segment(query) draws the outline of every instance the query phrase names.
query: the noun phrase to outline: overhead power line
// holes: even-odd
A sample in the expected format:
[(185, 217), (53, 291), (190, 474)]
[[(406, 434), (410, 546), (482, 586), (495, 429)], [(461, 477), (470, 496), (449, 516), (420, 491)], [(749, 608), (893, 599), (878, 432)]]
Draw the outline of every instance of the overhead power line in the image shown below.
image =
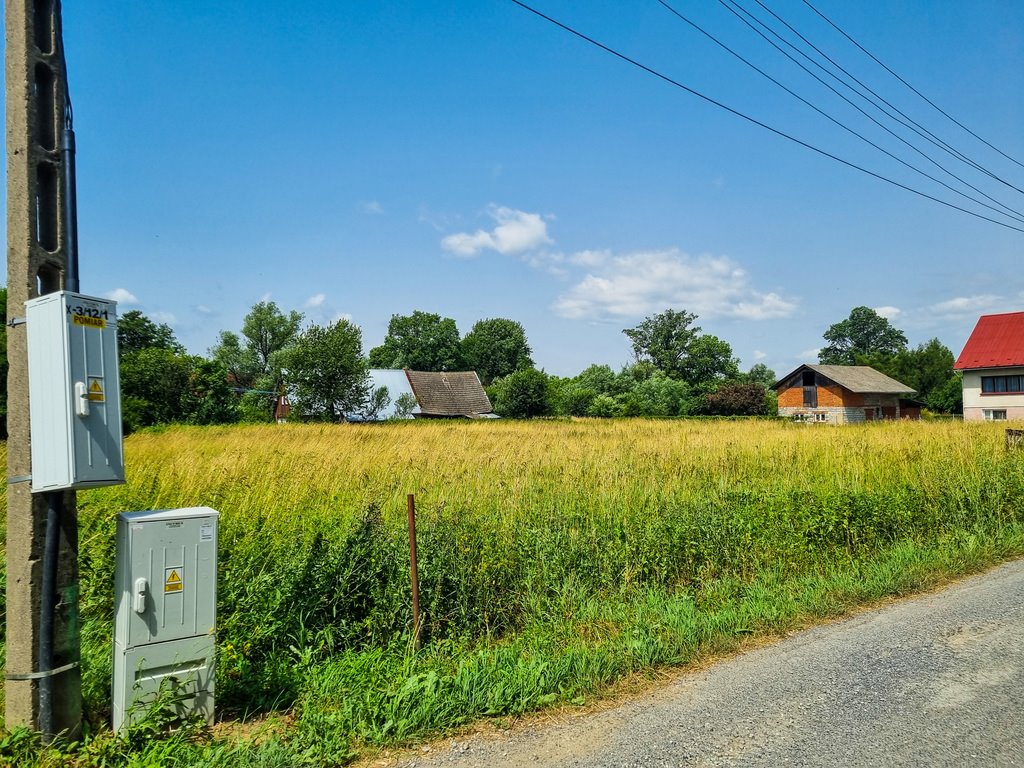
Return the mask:
[[(1014, 217), (1018, 212), (952, 171), (937, 160), (883, 123), (815, 73), (766, 35), (763, 29), (826, 74), (865, 100), (888, 117), (903, 125), (924, 139), (958, 159), (963, 159), (960, 154), (939, 144), (912, 125), (893, 115), (856, 88), (843, 80), (783, 37), (735, 0), (718, 0), (721, 5), (755, 33), (798, 67), (874, 124), (952, 178), (1004, 209), (1000, 213)], [(969, 163), (988, 175), (992, 175), (974, 164)], [(992, 207), (974, 200), (985, 207)], [(960, 193), (969, 199), (975, 199)]]
[(1017, 232), (1024, 233), (1023, 229), (946, 201), (843, 159), (827, 151), (771, 126), (696, 90), (624, 54), (549, 16), (520, 0), (509, 0), (514, 4), (578, 38), (663, 81), (770, 132), (823, 156), (909, 192), (947, 207)]
[(1001, 215), (1006, 215), (1024, 224), (1024, 213), (1013, 209), (990, 197), (983, 192), (940, 165), (941, 169), (976, 192), (998, 204), (1000, 208), (988, 204), (950, 185), (894, 154), (809, 101), (757, 66), (692, 20), (680, 12), (665, 0), (655, 0), (682, 21), (686, 23), (743, 63), (798, 100), (834, 124), (897, 162), (954, 193), (981, 206)]
[(984, 139), (933, 102), (926, 96), (880, 60), (826, 16), (807, 0), (802, 0), (809, 8), (864, 53), (937, 111), (976, 139), (996, 152), (1006, 159), (1023, 168), (1024, 164), (1007, 154)]
[[(855, 92), (890, 118), (900, 123), (927, 141), (980, 172), (1001, 183), (1019, 192), (1024, 193), (1023, 189), (1004, 179), (970, 158), (918, 123), (881, 96), (820, 49), (770, 8), (761, 0), (753, 0), (761, 7), (793, 33), (803, 42), (836, 68), (871, 94), (876, 101), (854, 88), (786, 40), (742, 6), (739, 0), (728, 0), (774, 35), (831, 76)], [(880, 105), (879, 101), (902, 117), (897, 117)], [(723, 5), (725, 0), (719, 0)]]

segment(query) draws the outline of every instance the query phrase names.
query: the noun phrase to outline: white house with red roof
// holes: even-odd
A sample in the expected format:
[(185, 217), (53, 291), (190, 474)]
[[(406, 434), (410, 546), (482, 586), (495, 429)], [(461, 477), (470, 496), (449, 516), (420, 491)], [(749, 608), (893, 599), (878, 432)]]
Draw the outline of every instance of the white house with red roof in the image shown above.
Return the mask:
[(965, 421), (992, 420), (1024, 420), (1024, 312), (981, 316), (953, 368), (963, 372), (963, 405)]

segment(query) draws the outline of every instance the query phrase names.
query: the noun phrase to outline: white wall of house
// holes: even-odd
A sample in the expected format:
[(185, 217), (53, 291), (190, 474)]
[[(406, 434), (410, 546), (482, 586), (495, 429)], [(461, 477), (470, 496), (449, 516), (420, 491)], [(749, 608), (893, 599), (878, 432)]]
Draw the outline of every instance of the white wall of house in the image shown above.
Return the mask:
[(999, 420), (1024, 420), (1024, 393), (983, 393), (982, 388), (982, 376), (1024, 376), (1024, 367), (981, 369), (964, 371), (963, 377), (964, 421)]

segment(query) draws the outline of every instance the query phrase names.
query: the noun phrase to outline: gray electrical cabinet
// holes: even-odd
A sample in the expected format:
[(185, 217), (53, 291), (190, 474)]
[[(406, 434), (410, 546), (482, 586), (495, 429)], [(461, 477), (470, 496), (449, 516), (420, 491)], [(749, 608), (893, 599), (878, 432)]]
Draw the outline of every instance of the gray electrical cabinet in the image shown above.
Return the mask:
[(207, 507), (124, 513), (118, 515), (117, 528), (114, 666), (113, 671), (113, 728), (117, 730), (129, 723), (158, 693), (167, 692), (179, 716), (199, 714), (212, 724), (214, 713), (214, 688), (218, 513)]
[(31, 434), (32, 492), (85, 488), (124, 483), (123, 448), (118, 359), (116, 302), (60, 290), (26, 302), (26, 313)]

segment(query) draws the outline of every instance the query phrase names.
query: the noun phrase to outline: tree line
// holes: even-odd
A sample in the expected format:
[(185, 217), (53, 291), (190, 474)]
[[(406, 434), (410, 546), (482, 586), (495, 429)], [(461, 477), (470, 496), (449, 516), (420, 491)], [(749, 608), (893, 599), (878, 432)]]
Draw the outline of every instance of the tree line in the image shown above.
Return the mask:
[[(138, 310), (126, 311), (118, 320), (123, 415), (126, 431), (167, 423), (210, 424), (272, 421), (278, 396), (288, 395), (294, 419), (336, 422), (354, 414), (373, 417), (391, 404), (390, 392), (370, 386), (369, 368), (406, 368), (425, 371), (476, 370), (499, 415), (523, 418), (543, 416), (587, 416), (591, 417), (764, 416), (775, 414), (775, 372), (760, 363), (743, 372), (728, 342), (701, 330), (696, 314), (668, 308), (623, 331), (632, 346), (633, 360), (616, 372), (609, 365), (591, 365), (573, 377), (556, 377), (536, 368), (523, 325), (507, 318), (483, 319), (462, 336), (453, 319), (417, 310), (408, 315), (392, 315), (384, 342), (364, 355), (361, 330), (346, 318), (325, 325), (307, 324), (299, 311), (282, 311), (272, 300), (253, 304), (238, 332), (222, 331), (207, 356), (189, 355), (167, 324), (155, 322)], [(869, 307), (859, 307), (826, 330), (818, 361), (824, 364), (869, 365), (917, 390), (917, 398), (933, 412), (950, 413), (962, 410), (960, 378), (952, 371), (953, 353), (936, 338), (910, 349), (905, 334)], [(6, 343), (0, 346), (0, 374), (6, 382)], [(6, 386), (0, 392), (0, 415), (6, 416)], [(6, 289), (0, 289), (0, 309), (6, 310)]]

